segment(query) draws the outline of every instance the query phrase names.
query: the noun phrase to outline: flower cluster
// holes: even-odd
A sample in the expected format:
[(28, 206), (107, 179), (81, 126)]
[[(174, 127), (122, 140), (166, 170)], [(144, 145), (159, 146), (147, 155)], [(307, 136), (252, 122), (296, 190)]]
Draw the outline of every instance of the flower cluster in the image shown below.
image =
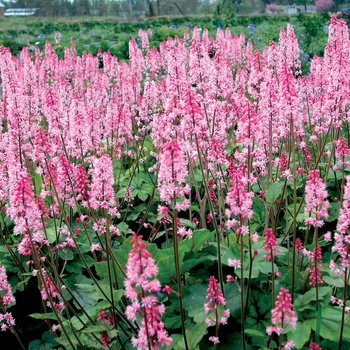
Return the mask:
[[(189, 193), (189, 188), (186, 184), (187, 170), (187, 162), (184, 153), (182, 143), (175, 140), (173, 140), (166, 143), (163, 147), (163, 149), (159, 159), (160, 167), (158, 176), (159, 178), (159, 184), (160, 198), (169, 204), (174, 197), (183, 197)], [(189, 204), (186, 200), (187, 206), (186, 204), (185, 210)]]
[(310, 274), (310, 285), (315, 287), (319, 284), (323, 284), (324, 282), (322, 279), (321, 275), (322, 261), (322, 254), (321, 247), (317, 244), (313, 252), (309, 252), (308, 256), (310, 257), (310, 268), (309, 266), (308, 271)]
[(293, 310), (292, 299), (290, 295), (288, 290), (284, 288), (281, 288), (276, 303), (276, 307), (272, 311), (272, 322), (273, 326), (268, 327), (266, 331), (270, 335), (276, 333), (279, 335), (283, 334), (286, 327), (290, 326), (295, 329), (296, 327), (297, 317), (295, 311)]
[(322, 227), (324, 223), (323, 219), (325, 219), (329, 217), (328, 211), (329, 203), (326, 199), (328, 195), (326, 190), (326, 186), (324, 182), (320, 176), (320, 172), (316, 169), (309, 172), (308, 180), (305, 187), (305, 198), (306, 202), (305, 213), (310, 216), (305, 220), (305, 225), (310, 225), (316, 227)]
[[(204, 304), (204, 309), (206, 314), (208, 315), (205, 321), (208, 326), (214, 326), (219, 327), (220, 324), (226, 324), (227, 320), (230, 315), (230, 309), (225, 309), (226, 301), (223, 294), (221, 290), (218, 282), (214, 276), (210, 276), (209, 285), (207, 290), (208, 292), (206, 299), (209, 301)], [(211, 341), (215, 344), (219, 343), (218, 337), (211, 337)]]
[(126, 293), (126, 297), (131, 300), (131, 304), (126, 307), (126, 316), (131, 321), (137, 321), (137, 315), (141, 315), (143, 319), (137, 337), (132, 337), (132, 344), (140, 350), (148, 350), (150, 345), (153, 350), (158, 349), (158, 345), (170, 345), (172, 340), (168, 335), (164, 328), (164, 324), (161, 320), (160, 315), (164, 314), (165, 308), (163, 304), (159, 304), (157, 296), (147, 294), (150, 293), (157, 293), (162, 289), (159, 281), (156, 277), (158, 270), (156, 263), (151, 254), (146, 248), (146, 243), (142, 241), (142, 237), (134, 233), (132, 241), (132, 246), (126, 267), (126, 277), (125, 281)]
[(272, 260), (275, 256), (276, 258), (277, 254), (281, 251), (278, 248), (278, 244), (275, 236), (272, 230), (271, 229), (267, 229), (265, 233), (264, 247), (262, 248), (268, 253), (263, 257), (267, 260)]
[[(337, 226), (337, 232), (334, 237), (335, 241), (333, 248), (332, 247), (333, 252), (339, 253), (342, 271), (350, 266), (350, 236), (349, 232), (350, 224), (350, 176), (346, 176), (346, 183), (344, 191), (344, 195), (342, 207), (340, 211)], [(331, 269), (339, 271), (338, 265), (332, 262)]]
[(8, 283), (6, 271), (5, 267), (0, 263), (0, 302), (3, 312), (4, 313), (0, 313), (0, 317), (1, 331), (5, 331), (15, 325), (15, 321), (11, 313), (7, 312), (7, 309), (15, 303), (15, 299), (13, 295), (11, 285)]

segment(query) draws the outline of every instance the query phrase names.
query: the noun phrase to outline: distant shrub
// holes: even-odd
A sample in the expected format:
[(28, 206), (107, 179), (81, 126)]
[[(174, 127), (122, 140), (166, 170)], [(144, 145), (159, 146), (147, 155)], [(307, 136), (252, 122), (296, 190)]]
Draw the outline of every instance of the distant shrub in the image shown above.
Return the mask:
[(333, 0), (317, 0), (315, 3), (317, 10), (322, 12), (327, 11), (328, 11), (332, 8), (334, 4)]
[(275, 3), (271, 3), (266, 6), (266, 10), (272, 13), (273, 15), (277, 10), (277, 5)]

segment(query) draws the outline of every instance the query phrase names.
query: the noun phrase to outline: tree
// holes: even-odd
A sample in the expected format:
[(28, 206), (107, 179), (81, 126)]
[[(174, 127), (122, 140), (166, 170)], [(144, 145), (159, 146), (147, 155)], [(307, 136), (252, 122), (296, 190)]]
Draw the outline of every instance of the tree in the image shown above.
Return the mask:
[(90, 9), (90, 4), (89, 0), (75, 0), (72, 4), (72, 15), (75, 16), (86, 16), (91, 14)]
[(333, 0), (317, 0), (315, 4), (318, 11), (319, 11), (323, 12), (328, 11), (332, 8), (334, 4)]

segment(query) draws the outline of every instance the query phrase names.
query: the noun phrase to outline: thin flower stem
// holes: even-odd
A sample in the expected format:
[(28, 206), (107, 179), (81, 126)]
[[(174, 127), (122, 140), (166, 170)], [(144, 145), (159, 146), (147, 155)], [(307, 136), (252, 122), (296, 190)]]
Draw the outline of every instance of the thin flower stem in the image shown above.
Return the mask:
[(12, 333), (13, 333), (16, 338), (19, 345), (21, 349), (26, 350), (26, 349), (21, 340), (16, 330), (15, 331), (15, 327), (11, 325), (10, 329)]
[(245, 323), (247, 318), (248, 312), (249, 303), (250, 293), (250, 288), (251, 284), (253, 267), (254, 257), (252, 250), (252, 246), (250, 234), (249, 232), (248, 245), (249, 243), (249, 262), (250, 260), (248, 277), (247, 286), (247, 292), (245, 304), (245, 321), (244, 319)]
[(195, 137), (198, 156), (198, 157), (200, 165), (200, 169), (202, 174), (204, 187), (205, 187), (206, 196), (207, 196), (211, 214), (212, 214), (213, 219), (213, 223), (216, 235), (217, 246), (218, 254), (217, 253), (218, 261), (218, 271), (220, 287), (222, 291), (224, 296), (225, 296), (224, 284), (223, 282), (224, 278), (223, 277), (223, 273), (221, 257), (221, 241), (220, 232), (216, 221), (214, 208), (211, 199), (209, 191), (208, 186), (204, 172), (204, 169), (200, 152), (199, 144), (197, 136)]
[(187, 339), (185, 323), (185, 314), (183, 306), (183, 300), (181, 274), (179, 256), (179, 247), (177, 228), (177, 210), (175, 209), (176, 201), (176, 196), (174, 193), (174, 201), (173, 224), (173, 233), (174, 251), (175, 265), (176, 269), (177, 283), (178, 288), (180, 309), (181, 321), (182, 331), (184, 339), (185, 349), (189, 350)]
[(347, 289), (348, 285), (347, 281), (348, 267), (345, 267), (344, 280), (343, 299), (342, 311), (342, 315), (340, 329), (339, 341), (338, 350), (341, 350), (342, 343), (343, 337), (344, 328), (345, 324), (345, 311), (347, 296)]
[(314, 240), (315, 246), (314, 261), (315, 267), (314, 265), (316, 276), (316, 286), (315, 284), (316, 292), (316, 307), (317, 311), (319, 307), (319, 280), (319, 276), (317, 272), (318, 270), (317, 271), (318, 265), (317, 267), (318, 261), (317, 251), (318, 241), (318, 227), (315, 227)]
[(241, 270), (240, 269), (241, 274), (240, 278), (241, 296), (240, 294), (241, 304), (241, 321), (242, 341), (242, 346), (243, 350), (247, 349), (246, 348), (245, 335), (245, 313), (244, 292), (244, 248), (243, 235), (241, 235), (240, 238), (240, 246), (241, 244), (240, 250)]
[(274, 262), (274, 257), (272, 249), (270, 254), (271, 258), (271, 274), (272, 292), (272, 308), (275, 308), (276, 297), (275, 288), (275, 279)]

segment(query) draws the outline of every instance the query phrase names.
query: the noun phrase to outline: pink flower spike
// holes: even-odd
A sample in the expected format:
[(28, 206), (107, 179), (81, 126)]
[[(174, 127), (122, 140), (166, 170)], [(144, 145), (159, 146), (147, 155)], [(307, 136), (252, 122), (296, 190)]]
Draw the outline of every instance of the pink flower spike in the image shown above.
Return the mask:
[[(208, 302), (204, 304), (204, 311), (208, 316), (205, 321), (208, 326), (215, 326), (218, 328), (222, 324), (226, 324), (229, 317), (230, 313), (229, 309), (224, 308), (226, 301), (221, 290), (218, 282), (214, 276), (210, 276), (208, 291), (208, 294), (206, 298)], [(210, 337), (209, 340), (214, 341), (218, 341), (218, 337)]]
[(137, 336), (132, 338), (132, 344), (139, 349), (147, 349), (149, 340), (156, 350), (157, 345), (168, 346), (172, 343), (172, 338), (168, 336), (160, 316), (164, 314), (165, 310), (164, 304), (158, 304), (158, 298), (148, 293), (159, 293), (161, 289), (160, 281), (156, 278), (158, 271), (157, 265), (151, 254), (146, 248), (146, 243), (142, 241), (142, 237), (134, 233), (131, 241), (132, 246), (126, 267), (125, 292), (126, 297), (131, 300), (131, 304), (127, 306), (125, 314), (130, 321), (135, 321), (138, 314), (143, 317), (142, 323)]
[(305, 198), (306, 202), (305, 213), (310, 216), (305, 220), (305, 225), (310, 225), (316, 227), (322, 227), (324, 223), (323, 219), (327, 219), (329, 215), (328, 212), (329, 203), (326, 199), (328, 195), (326, 190), (326, 186), (323, 180), (320, 176), (320, 173), (318, 169), (309, 171), (308, 180), (305, 187)]
[(296, 252), (300, 253), (301, 252), (303, 251), (303, 245), (300, 239), (301, 238), (296, 238), (295, 242), (295, 246)]
[(267, 252), (269, 252), (263, 257), (267, 260), (270, 260), (275, 257), (277, 256), (277, 255), (280, 251), (278, 248), (278, 244), (275, 236), (272, 230), (271, 229), (267, 229), (265, 233), (264, 247), (262, 248)]
[(16, 301), (14, 296), (12, 292), (12, 288), (8, 281), (5, 267), (0, 263), (0, 300), (2, 300), (3, 307), (6, 309), (8, 307), (12, 306)]
[(281, 288), (280, 292), (277, 298), (276, 307), (272, 311), (272, 323), (278, 331), (283, 333), (285, 327), (290, 326), (295, 329), (296, 327), (297, 317), (295, 311), (293, 310), (293, 306), (291, 302), (292, 300), (288, 290), (284, 288)]

